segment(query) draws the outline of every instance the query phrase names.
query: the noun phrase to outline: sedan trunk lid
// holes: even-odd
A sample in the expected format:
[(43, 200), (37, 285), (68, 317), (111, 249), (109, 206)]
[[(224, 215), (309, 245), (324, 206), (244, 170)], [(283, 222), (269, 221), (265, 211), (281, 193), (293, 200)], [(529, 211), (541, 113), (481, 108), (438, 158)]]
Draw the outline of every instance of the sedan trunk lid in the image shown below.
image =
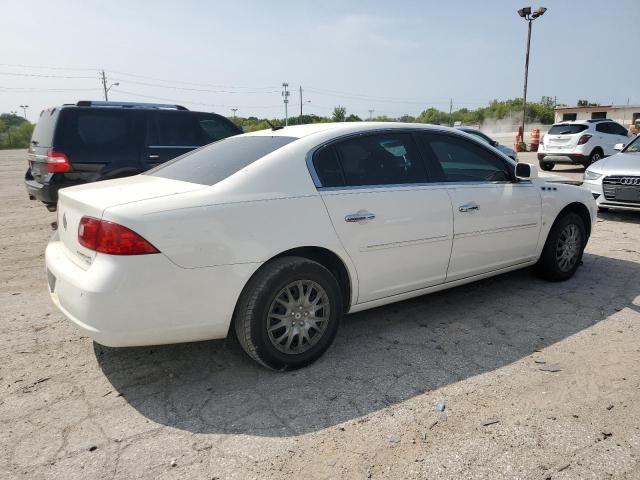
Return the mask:
[(74, 263), (82, 268), (87, 269), (95, 258), (96, 252), (85, 247), (78, 242), (78, 231), (80, 221), (83, 216), (89, 216), (101, 219), (104, 212), (107, 208), (160, 197), (170, 196), (205, 188), (207, 186), (146, 175), (137, 176), (99, 182), (59, 190), (58, 213), (58, 233), (68, 256)]

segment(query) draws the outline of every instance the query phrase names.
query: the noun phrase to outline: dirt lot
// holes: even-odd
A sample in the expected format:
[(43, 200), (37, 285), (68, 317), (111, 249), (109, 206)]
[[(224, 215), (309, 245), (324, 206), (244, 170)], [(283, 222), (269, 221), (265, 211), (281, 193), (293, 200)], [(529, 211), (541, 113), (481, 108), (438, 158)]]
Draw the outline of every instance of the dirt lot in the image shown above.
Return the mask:
[[(28, 201), (22, 183), (26, 163), (24, 151), (0, 151), (0, 478), (61, 479), (190, 478), (422, 478), (640, 479), (640, 214), (602, 214), (578, 273), (570, 282), (549, 284), (524, 271), (347, 317), (333, 347), (313, 367), (287, 374), (267, 372), (245, 357), (235, 341), (215, 341), (153, 348), (109, 349), (94, 344), (71, 326), (49, 301), (42, 256), (55, 216), (36, 203)], [(440, 402), (447, 406), (442, 413), (435, 409)]]

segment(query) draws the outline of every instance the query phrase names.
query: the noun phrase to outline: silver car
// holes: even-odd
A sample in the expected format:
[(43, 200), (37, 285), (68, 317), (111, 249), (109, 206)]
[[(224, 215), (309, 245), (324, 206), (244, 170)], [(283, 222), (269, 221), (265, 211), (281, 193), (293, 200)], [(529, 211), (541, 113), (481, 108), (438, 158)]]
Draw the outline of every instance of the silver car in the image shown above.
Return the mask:
[(618, 209), (640, 211), (640, 137), (635, 137), (626, 147), (622, 144), (618, 144), (614, 147), (619, 153), (600, 160), (588, 167), (584, 173), (584, 186), (590, 189), (597, 202), (599, 210)]
[(471, 128), (465, 127), (459, 127), (458, 129), (464, 132), (474, 136), (479, 139), (495, 148), (515, 161), (518, 161), (517, 152), (509, 147), (505, 146), (494, 140), (479, 130)]

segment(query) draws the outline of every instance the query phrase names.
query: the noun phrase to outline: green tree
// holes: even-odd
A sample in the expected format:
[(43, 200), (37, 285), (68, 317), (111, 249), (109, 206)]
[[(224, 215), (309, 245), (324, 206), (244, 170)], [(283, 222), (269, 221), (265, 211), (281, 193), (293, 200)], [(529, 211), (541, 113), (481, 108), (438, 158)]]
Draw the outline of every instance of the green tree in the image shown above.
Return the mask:
[(334, 109), (332, 113), (332, 120), (335, 122), (344, 122), (346, 118), (346, 114), (347, 112), (346, 107), (342, 106), (343, 105), (339, 105), (334, 108)]
[(345, 121), (348, 122), (359, 122), (363, 120), (358, 116), (354, 114), (350, 114), (349, 116), (345, 118)]

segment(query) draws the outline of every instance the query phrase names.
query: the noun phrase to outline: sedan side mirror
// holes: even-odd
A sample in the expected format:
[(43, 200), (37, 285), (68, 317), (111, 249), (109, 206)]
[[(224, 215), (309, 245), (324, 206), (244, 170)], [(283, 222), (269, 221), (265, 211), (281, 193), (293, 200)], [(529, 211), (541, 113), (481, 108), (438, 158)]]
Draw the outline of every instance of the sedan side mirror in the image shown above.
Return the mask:
[(625, 145), (623, 143), (619, 143), (615, 145), (614, 148), (615, 151), (619, 151), (619, 152), (623, 150)]
[(537, 178), (537, 166), (525, 163), (517, 163), (515, 167), (515, 175), (517, 179), (528, 179)]

